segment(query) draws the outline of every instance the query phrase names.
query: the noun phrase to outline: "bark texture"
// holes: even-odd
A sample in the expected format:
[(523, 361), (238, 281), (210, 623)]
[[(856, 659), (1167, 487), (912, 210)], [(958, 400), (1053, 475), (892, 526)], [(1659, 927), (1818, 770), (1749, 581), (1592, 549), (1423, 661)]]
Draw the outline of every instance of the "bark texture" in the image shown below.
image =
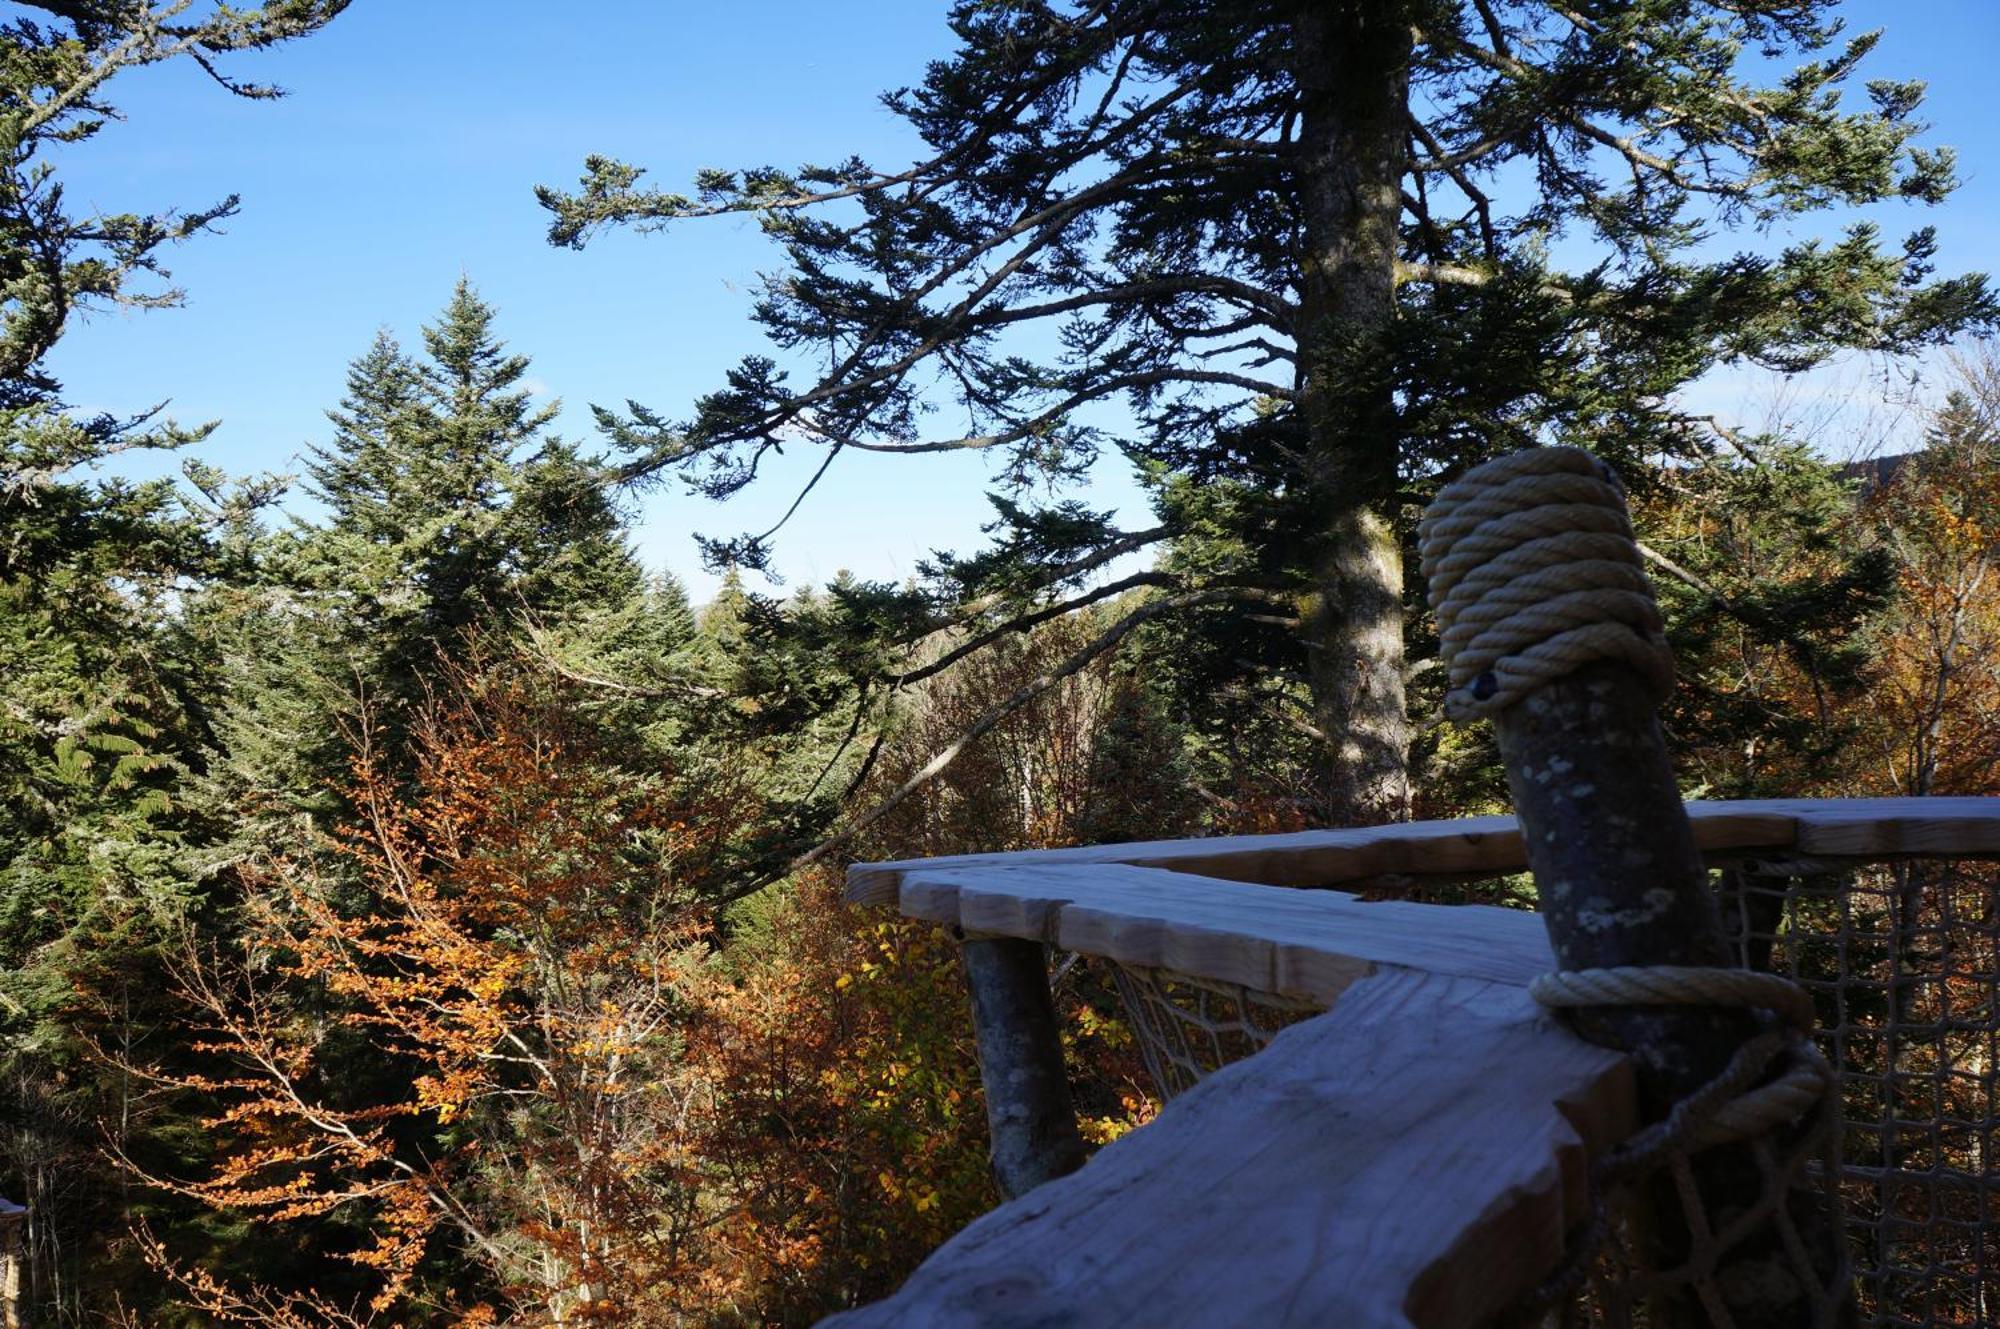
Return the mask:
[[(1551, 683), (1495, 717), (1496, 731), (1553, 947), (1561, 969), (1658, 965), (1728, 966), (1731, 960), (1713, 893), (1677, 790), (1654, 708), (1645, 684), (1624, 664), (1598, 663)], [(1636, 1065), (1642, 1115), (1651, 1122), (1723, 1070), (1737, 1048), (1760, 1028), (1752, 1012), (1666, 1007), (1604, 1007), (1575, 1012), (1574, 1026), (1589, 1041), (1628, 1052)], [(1775, 1224), (1765, 1224), (1728, 1251), (1714, 1278), (1737, 1325), (1813, 1326), (1814, 1302)], [(1759, 1200), (1765, 1181), (1748, 1144), (1723, 1146), (1697, 1153), (1692, 1162), (1703, 1208), (1715, 1228)], [(1785, 1201), (1822, 1286), (1841, 1268), (1843, 1234), (1822, 1193), (1809, 1185), (1788, 1191)], [(1647, 1253), (1660, 1268), (1675, 1267), (1690, 1249), (1690, 1233), (1670, 1180), (1662, 1175), (1646, 1190)], [(1689, 1298), (1654, 1308), (1654, 1324), (1707, 1326), (1707, 1314)]]
[(1292, 165), (1299, 211), (1299, 403), (1306, 436), (1304, 477), (1312, 519), (1305, 561), (1312, 586), (1300, 613), (1316, 723), (1328, 746), (1327, 815), (1332, 825), (1404, 820), (1409, 814), (1408, 729), (1403, 676), (1404, 571), (1400, 540), (1389, 515), (1396, 488), (1399, 437), (1387, 336), (1395, 317), (1395, 278), (1408, 134), (1407, 94), (1412, 41), (1407, 5), (1384, 0), (1303, 5), (1293, 16), (1293, 72), (1300, 94), (1300, 115)]
[(1042, 943), (1008, 938), (972, 937), (963, 942), (962, 960), (969, 990), (990, 1133), (990, 1158), (995, 1181), (1010, 1200), (1081, 1166), (1085, 1153), (1068, 1087)]

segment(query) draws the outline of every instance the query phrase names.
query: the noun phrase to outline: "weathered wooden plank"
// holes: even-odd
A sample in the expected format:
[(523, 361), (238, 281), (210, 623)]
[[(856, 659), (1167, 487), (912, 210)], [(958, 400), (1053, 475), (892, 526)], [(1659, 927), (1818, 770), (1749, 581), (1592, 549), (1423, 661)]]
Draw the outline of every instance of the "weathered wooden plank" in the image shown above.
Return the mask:
[(1057, 1326), (1463, 1326), (1486, 1322), (1558, 1262), (1564, 1235), (1584, 1215), (1587, 1158), (1626, 1136), (1634, 1123), (1630, 1076), (1622, 1058), (1577, 1041), (1538, 1012), (1518, 987), (1394, 969), (1353, 984), (1330, 1013), (1285, 1030), (1263, 1053), (1227, 1067), (1169, 1104), (1156, 1121), (1108, 1146), (1083, 1168), (981, 1218), (926, 1261), (892, 1299), (826, 1321), (843, 1329), (912, 1326), (1053, 1329)]
[(941, 867), (911, 870), (903, 881), (899, 905), (904, 914), (981, 933), (1036, 940), (1133, 965), (1164, 968), (1263, 991), (1327, 1001), (1380, 966), (1389, 965), (1524, 986), (1553, 963), (1539, 916), (1527, 912), (1483, 906), (1442, 907), (1398, 901), (1365, 902), (1340, 891), (1309, 891), (1214, 880), (1185, 873), (1115, 864), (1085, 864), (1006, 869)]
[(1936, 857), (2000, 855), (2000, 798), (1957, 797), (1953, 798), (1838, 800), (1802, 803), (1797, 812), (1798, 836), (1795, 848), (1799, 854), (1855, 857), (1916, 855)]
[[(902, 875), (919, 866), (1041, 866), (1111, 863), (1158, 867), (1222, 879), (1286, 886), (1322, 886), (1392, 874), (1421, 876), (1507, 873), (1525, 870), (1526, 857), (1515, 818), (1509, 815), (1276, 835), (1133, 843), (853, 865), (848, 871), (848, 899), (860, 903), (893, 904)], [(2000, 798), (1813, 800), (1757, 800), (1687, 803), (1699, 849), (1710, 855), (1792, 852), (1858, 856), (1912, 854), (2000, 854)]]
[(1499, 816), (1274, 835), (1145, 842), (853, 865), (848, 871), (848, 899), (858, 903), (892, 904), (901, 874), (918, 866), (1041, 866), (1118, 863), (1168, 868), (1217, 878), (1275, 885), (1317, 885), (1395, 872), (1421, 871), (1485, 870), (1493, 861), (1525, 863), (1513, 817)]

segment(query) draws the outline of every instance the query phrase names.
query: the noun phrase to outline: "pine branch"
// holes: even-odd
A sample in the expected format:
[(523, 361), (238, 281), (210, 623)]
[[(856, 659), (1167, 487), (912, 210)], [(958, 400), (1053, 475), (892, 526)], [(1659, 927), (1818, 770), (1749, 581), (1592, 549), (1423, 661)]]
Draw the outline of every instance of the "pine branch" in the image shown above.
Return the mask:
[(976, 742), (1014, 714), (1109, 651), (1142, 624), (1167, 613), (1217, 603), (1282, 599), (1272, 593), (1244, 587), (1217, 587), (1156, 599), (1129, 613), (1074, 652), (989, 709), (955, 739), (936, 752), (927, 763), (863, 813), (831, 835), (791, 858), (783, 867), (727, 892), (716, 903), (720, 904), (744, 898), (811, 866), (884, 819), (907, 799), (935, 779)]

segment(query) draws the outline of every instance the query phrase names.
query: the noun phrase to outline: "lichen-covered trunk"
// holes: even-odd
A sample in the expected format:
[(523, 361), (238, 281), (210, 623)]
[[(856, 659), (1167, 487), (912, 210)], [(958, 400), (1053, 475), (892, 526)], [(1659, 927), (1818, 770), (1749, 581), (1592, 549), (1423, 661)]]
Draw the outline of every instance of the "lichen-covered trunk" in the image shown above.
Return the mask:
[(1310, 585), (1301, 616), (1315, 720), (1327, 747), (1325, 814), (1334, 825), (1399, 820), (1409, 815), (1408, 732), (1403, 666), (1404, 573), (1400, 539), (1392, 520), (1400, 440), (1387, 341), (1394, 317), (1402, 181), (1407, 167), (1407, 91), (1412, 38), (1406, 5), (1388, 0), (1325, 0), (1298, 8), (1291, 23), (1299, 112), (1294, 164), (1299, 224), (1299, 407), (1306, 434), (1302, 484), (1312, 529), (1300, 532), (1302, 564)]

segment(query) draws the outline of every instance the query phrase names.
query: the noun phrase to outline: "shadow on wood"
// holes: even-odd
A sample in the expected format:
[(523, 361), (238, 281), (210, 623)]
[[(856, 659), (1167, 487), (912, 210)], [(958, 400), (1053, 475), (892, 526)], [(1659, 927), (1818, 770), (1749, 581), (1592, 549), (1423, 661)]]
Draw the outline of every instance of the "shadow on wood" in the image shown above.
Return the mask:
[(1225, 1068), (1170, 1104), (1155, 1121), (1106, 1147), (1085, 1167), (981, 1218), (930, 1258), (892, 1299), (826, 1321), (843, 1329), (883, 1326), (1353, 1326), (1464, 1326), (1501, 1312), (1561, 1257), (1564, 1233), (1585, 1215), (1587, 1159), (1622, 1138), (1633, 1124), (1631, 1081), (1624, 1059), (1584, 1044), (1552, 1024), (1515, 985), (1388, 967), (1351, 985), (1331, 1012), (1283, 1031), (1263, 1053)]

